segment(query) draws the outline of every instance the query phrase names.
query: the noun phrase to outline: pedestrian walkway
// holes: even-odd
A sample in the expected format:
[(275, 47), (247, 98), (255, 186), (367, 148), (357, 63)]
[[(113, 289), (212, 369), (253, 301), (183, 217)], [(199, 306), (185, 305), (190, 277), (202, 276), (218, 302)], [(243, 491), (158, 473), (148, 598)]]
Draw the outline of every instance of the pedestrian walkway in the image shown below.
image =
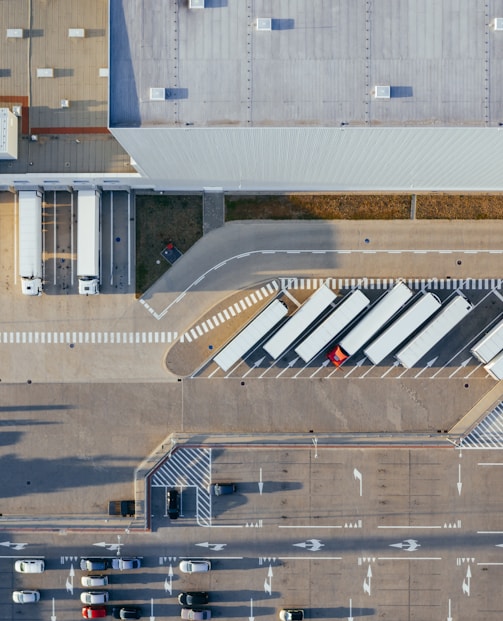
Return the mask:
[(178, 336), (176, 332), (72, 332), (68, 331), (60, 332), (26, 331), (13, 331), (11, 332), (0, 332), (0, 342), (3, 344), (67, 344), (71, 346), (78, 344), (90, 344), (94, 345), (105, 344), (146, 344), (171, 343), (175, 341)]
[(503, 449), (503, 401), (498, 406), (491, 411), (468, 435), (463, 438), (459, 444), (459, 449)]
[(203, 194), (203, 234), (205, 235), (213, 230), (224, 226), (225, 222), (225, 197), (222, 188), (205, 188)]
[(165, 488), (183, 488), (192, 487), (196, 488), (196, 511), (197, 523), (201, 526), (211, 526), (211, 497), (210, 493), (211, 475), (211, 448), (184, 448), (173, 451), (168, 458), (155, 472), (151, 478), (151, 486)]

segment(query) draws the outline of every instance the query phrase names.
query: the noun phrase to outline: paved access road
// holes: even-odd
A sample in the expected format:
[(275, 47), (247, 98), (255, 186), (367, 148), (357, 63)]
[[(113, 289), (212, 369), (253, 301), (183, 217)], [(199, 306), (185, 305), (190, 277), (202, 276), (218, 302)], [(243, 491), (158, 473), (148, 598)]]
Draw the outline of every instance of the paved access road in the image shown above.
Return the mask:
[[(154, 510), (153, 533), (143, 534), (128, 532), (127, 526), (118, 532), (4, 532), (0, 535), (2, 586), (0, 594), (4, 618), (13, 618), (19, 608), (8, 602), (12, 588), (40, 588), (43, 600), (35, 607), (21, 609), (21, 615), (33, 619), (45, 619), (54, 613), (62, 621), (78, 616), (81, 572), (78, 568), (81, 556), (140, 556), (143, 567), (130, 572), (109, 571), (111, 604), (126, 603), (141, 605), (145, 617), (165, 618), (177, 616), (179, 608), (175, 598), (181, 590), (208, 590), (211, 595), (210, 607), (217, 618), (253, 617), (273, 620), (284, 605), (304, 608), (307, 619), (355, 618), (446, 619), (450, 609), (453, 620), (500, 619), (503, 533), (498, 492), (503, 462), (499, 452), (449, 449), (385, 449), (365, 450), (320, 446), (314, 442), (303, 447), (285, 446), (237, 449), (205, 446), (212, 458), (204, 463), (214, 481), (231, 481), (237, 483), (237, 494), (211, 499), (211, 526), (198, 526), (197, 485), (201, 482), (200, 463), (190, 451), (186, 464), (195, 470), (171, 473), (185, 500), (182, 518), (169, 522), (161, 502)], [(20, 576), (11, 572), (15, 557), (44, 557), (48, 570), (41, 576)], [(176, 567), (181, 558), (210, 558), (214, 569), (206, 575), (183, 576)], [(153, 495), (166, 493), (164, 488), (153, 488)]]

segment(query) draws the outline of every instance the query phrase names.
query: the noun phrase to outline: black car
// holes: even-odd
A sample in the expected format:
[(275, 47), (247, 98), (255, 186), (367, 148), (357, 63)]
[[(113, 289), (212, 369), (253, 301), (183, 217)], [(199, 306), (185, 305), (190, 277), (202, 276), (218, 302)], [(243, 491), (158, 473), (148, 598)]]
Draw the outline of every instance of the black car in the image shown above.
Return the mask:
[(116, 619), (126, 620), (133, 619), (141, 619), (141, 609), (136, 607), (113, 607), (112, 610), (112, 616)]
[(178, 519), (180, 512), (180, 493), (176, 490), (172, 489), (167, 491), (167, 512), (170, 519)]
[(178, 596), (178, 600), (181, 605), (190, 607), (203, 605), (207, 604), (209, 600), (209, 596), (207, 592), (183, 592)]
[(82, 558), (80, 565), (81, 570), (88, 571), (102, 571), (110, 568), (110, 560), (102, 558)]

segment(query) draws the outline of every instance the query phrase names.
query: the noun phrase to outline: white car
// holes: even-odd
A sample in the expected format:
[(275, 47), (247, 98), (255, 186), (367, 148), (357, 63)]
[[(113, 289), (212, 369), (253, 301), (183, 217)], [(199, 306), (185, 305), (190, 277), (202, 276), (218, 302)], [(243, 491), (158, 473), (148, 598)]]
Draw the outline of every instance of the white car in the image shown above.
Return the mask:
[(81, 577), (81, 585), (85, 587), (97, 587), (104, 586), (108, 585), (108, 576), (102, 575), (87, 575)]
[(12, 598), (14, 602), (19, 604), (34, 603), (38, 602), (40, 599), (40, 592), (33, 590), (23, 590), (21, 591), (14, 591), (12, 594)]
[(108, 602), (109, 596), (108, 592), (104, 591), (91, 591), (89, 592), (83, 592), (80, 597), (82, 603), (90, 605), (99, 604), (103, 604)]
[(138, 569), (141, 565), (140, 559), (136, 558), (114, 558), (111, 562), (112, 569), (127, 570)]
[(211, 562), (207, 560), (182, 560), (179, 565), (180, 571), (184, 573), (197, 573), (206, 572), (211, 569)]
[(45, 564), (43, 560), (37, 559), (31, 560), (19, 560), (15, 562), (15, 571), (21, 573), (40, 573), (44, 572)]

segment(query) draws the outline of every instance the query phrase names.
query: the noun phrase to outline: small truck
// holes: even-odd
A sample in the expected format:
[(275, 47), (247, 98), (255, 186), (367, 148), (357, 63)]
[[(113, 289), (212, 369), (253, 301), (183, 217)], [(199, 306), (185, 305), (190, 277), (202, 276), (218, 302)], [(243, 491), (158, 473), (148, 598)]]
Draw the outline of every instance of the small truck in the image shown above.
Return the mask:
[(123, 517), (135, 517), (135, 500), (117, 500), (115, 501), (110, 501), (109, 504), (109, 512), (108, 512), (110, 516), (115, 516), (119, 515)]

